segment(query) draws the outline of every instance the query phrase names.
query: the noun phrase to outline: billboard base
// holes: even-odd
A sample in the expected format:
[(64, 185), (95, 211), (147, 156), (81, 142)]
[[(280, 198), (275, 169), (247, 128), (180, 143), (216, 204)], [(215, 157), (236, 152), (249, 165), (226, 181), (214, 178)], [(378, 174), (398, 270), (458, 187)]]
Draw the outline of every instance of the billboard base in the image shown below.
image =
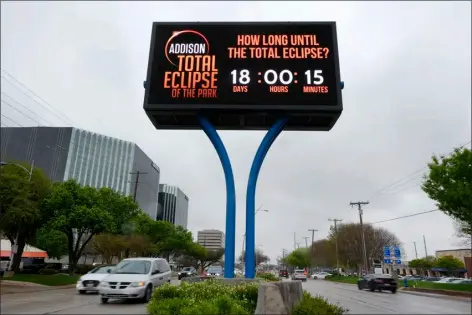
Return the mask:
[(224, 278), (234, 278), (235, 250), (236, 201), (235, 190), (234, 177), (230, 160), (225, 147), (214, 125), (204, 116), (198, 116), (199, 123), (213, 145), (219, 157), (224, 173), (225, 177), (227, 201), (226, 202), (226, 220), (225, 243), (224, 274)]
[(246, 278), (255, 278), (255, 268), (256, 264), (255, 257), (255, 200), (256, 186), (259, 173), (264, 160), (271, 146), (287, 124), (288, 118), (279, 118), (272, 126), (266, 134), (261, 143), (257, 151), (252, 164), (249, 176), (246, 197), (246, 245), (245, 274)]

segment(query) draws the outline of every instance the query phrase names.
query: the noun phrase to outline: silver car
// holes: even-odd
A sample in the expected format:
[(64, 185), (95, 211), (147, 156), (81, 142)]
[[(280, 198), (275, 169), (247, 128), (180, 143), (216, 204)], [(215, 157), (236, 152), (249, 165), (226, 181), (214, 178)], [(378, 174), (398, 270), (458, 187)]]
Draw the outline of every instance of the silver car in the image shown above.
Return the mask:
[(296, 280), (307, 281), (307, 276), (305, 272), (305, 270), (295, 270), (295, 271), (292, 275), (292, 280)]
[(113, 272), (103, 279), (99, 286), (99, 292), (102, 304), (107, 303), (109, 299), (139, 299), (147, 302), (151, 297), (154, 288), (171, 281), (171, 270), (167, 261), (162, 258), (128, 258), (120, 262), (115, 268)]
[(85, 275), (81, 276), (76, 285), (76, 289), (80, 294), (84, 294), (87, 292), (98, 292), (99, 287), (99, 283), (106, 277), (107, 277), (114, 267), (113, 265), (103, 265), (105, 266), (100, 266), (93, 269)]

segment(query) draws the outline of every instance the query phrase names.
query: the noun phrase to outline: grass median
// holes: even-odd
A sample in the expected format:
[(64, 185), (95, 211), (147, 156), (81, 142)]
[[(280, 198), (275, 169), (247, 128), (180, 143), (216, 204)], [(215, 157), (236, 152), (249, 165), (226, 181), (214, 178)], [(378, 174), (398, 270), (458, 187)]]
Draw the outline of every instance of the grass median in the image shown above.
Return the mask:
[[(439, 283), (424, 281), (408, 281), (408, 286), (411, 288), (417, 288), (435, 290), (444, 290), (455, 291), (468, 292), (472, 292), (472, 285), (468, 284), (459, 284)], [(359, 277), (339, 276), (330, 276), (325, 280), (336, 282), (352, 284), (357, 284)], [(404, 287), (404, 280), (398, 280), (398, 287)]]
[(3, 278), (3, 280), (12, 281), (17, 281), (26, 282), (44, 285), (49, 286), (62, 286), (74, 284), (78, 281), (81, 275), (74, 275), (72, 276), (64, 274), (47, 275), (27, 274), (16, 274), (12, 276), (14, 277)]

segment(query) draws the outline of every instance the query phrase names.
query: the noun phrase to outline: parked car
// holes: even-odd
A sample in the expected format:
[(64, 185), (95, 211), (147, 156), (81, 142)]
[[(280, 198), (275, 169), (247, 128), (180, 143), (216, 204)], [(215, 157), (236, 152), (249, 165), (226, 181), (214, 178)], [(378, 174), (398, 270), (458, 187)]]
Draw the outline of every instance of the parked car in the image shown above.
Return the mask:
[(210, 266), (207, 271), (206, 274), (207, 276), (214, 277), (218, 277), (223, 275), (223, 268), (220, 266)]
[(76, 285), (76, 289), (79, 294), (84, 294), (88, 292), (93, 292), (97, 293), (98, 291), (100, 282), (111, 273), (115, 265), (103, 265), (95, 268), (90, 271), (86, 274), (80, 277)]
[(102, 304), (106, 304), (109, 299), (138, 299), (148, 302), (152, 295), (153, 289), (167, 282), (171, 281), (172, 272), (168, 263), (164, 258), (154, 258), (144, 257), (142, 258), (128, 258), (121, 261), (110, 274), (103, 279), (99, 285), (99, 292)]
[(185, 267), (179, 272), (178, 273), (178, 280), (181, 280), (182, 278), (187, 277), (196, 276), (197, 274), (197, 272), (195, 268), (193, 267)]
[(279, 271), (279, 277), (284, 278), (288, 278), (288, 271), (284, 269), (280, 270)]
[(358, 280), (357, 284), (359, 290), (368, 289), (372, 292), (376, 290), (380, 291), (384, 290), (388, 290), (392, 292), (392, 293), (396, 293), (397, 289), (397, 284), (391, 275), (385, 274), (368, 274), (363, 276)]
[(456, 280), (463, 280), (463, 278), (447, 277), (445, 278), (443, 278), (437, 281), (434, 282), (436, 283), (450, 283)]
[(434, 282), (438, 281), (442, 279), (441, 277), (426, 277), (421, 280), (424, 281)]
[(296, 280), (307, 281), (307, 276), (305, 272), (306, 271), (301, 269), (299, 270), (295, 270), (293, 274), (292, 275), (292, 280)]
[(411, 276), (403, 277), (405, 278), (409, 281), (420, 281), (424, 279), (424, 277), (415, 275)]
[(327, 275), (328, 276), (330, 276), (333, 274), (326, 272), (320, 272), (316, 273), (312, 275), (312, 279), (325, 279)]
[(456, 280), (449, 282), (452, 284), (472, 284), (472, 280), (468, 279), (462, 279), (460, 280)]

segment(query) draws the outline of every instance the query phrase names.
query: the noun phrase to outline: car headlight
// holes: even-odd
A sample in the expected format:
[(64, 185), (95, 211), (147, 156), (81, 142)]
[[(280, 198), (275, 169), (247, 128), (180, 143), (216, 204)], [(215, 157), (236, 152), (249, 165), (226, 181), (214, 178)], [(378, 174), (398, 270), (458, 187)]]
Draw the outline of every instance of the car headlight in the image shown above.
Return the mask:
[(145, 282), (132, 282), (130, 285), (130, 287), (143, 287), (145, 286)]
[(216, 275), (217, 277), (221, 275), (219, 273), (215, 273), (215, 277)]
[(181, 272), (178, 272), (178, 275), (181, 275)]

